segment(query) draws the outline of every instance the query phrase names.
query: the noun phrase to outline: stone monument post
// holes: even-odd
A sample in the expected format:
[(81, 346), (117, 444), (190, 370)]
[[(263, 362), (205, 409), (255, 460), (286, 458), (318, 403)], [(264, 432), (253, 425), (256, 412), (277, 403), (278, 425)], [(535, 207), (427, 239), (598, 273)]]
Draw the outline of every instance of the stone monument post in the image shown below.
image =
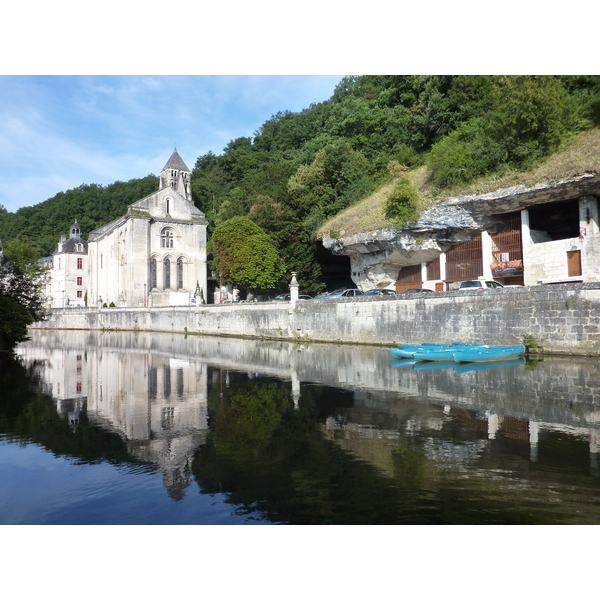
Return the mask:
[(292, 279), (290, 283), (290, 302), (293, 307), (298, 300), (299, 292), (299, 285), (296, 279), (296, 273), (292, 271)]

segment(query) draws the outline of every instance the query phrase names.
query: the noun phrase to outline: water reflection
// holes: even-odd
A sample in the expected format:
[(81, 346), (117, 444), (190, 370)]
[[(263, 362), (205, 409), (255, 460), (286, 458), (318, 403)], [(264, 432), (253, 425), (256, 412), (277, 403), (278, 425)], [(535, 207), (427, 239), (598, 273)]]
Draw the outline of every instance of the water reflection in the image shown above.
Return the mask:
[[(600, 384), (596, 360), (557, 358), (500, 365), (456, 368), (453, 364), (424, 369), (421, 363), (391, 361), (386, 348), (298, 344), (161, 334), (98, 332), (36, 332), (18, 351), (26, 364), (36, 365), (46, 393), (52, 397), (57, 414), (71, 432), (92, 427), (108, 436), (99, 446), (123, 444), (128, 461), (157, 469), (170, 498), (181, 502), (195, 481), (202, 494), (223, 494), (238, 516), (278, 523), (600, 523), (600, 510), (591, 500), (600, 490), (598, 459)], [(86, 460), (100, 460), (107, 452), (91, 459), (89, 447), (73, 451)]]
[(42, 372), (46, 390), (54, 399), (58, 413), (66, 418), (71, 428), (77, 428), (84, 413), (90, 423), (109, 432), (118, 432), (125, 441), (128, 452), (133, 458), (156, 466), (159, 470), (169, 494), (175, 500), (182, 499), (185, 488), (191, 484), (191, 464), (196, 448), (205, 442), (208, 427), (206, 393), (206, 366), (183, 356), (173, 356), (168, 346), (159, 351), (143, 352), (130, 348), (119, 349), (101, 344), (102, 335), (69, 335), (44, 334), (36, 341), (32, 340), (21, 347), (18, 353), (29, 361), (36, 360), (46, 365)]

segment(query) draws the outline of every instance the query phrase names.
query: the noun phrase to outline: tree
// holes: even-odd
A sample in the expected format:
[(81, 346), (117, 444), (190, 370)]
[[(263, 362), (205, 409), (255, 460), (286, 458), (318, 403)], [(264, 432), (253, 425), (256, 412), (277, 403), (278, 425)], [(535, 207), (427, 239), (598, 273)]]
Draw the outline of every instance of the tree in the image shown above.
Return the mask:
[(269, 236), (264, 230), (247, 218), (238, 216), (228, 220), (216, 228), (211, 239), (217, 260), (218, 269), (223, 275), (226, 280), (240, 287), (247, 287), (258, 290), (266, 290), (275, 288), (285, 271), (285, 266)]
[(45, 314), (43, 291), (45, 268), (38, 263), (39, 253), (32, 244), (28, 236), (21, 236), (15, 240), (6, 243), (4, 247), (5, 256), (0, 267), (0, 351), (12, 350), (17, 343), (26, 339), (28, 325), (44, 318)]

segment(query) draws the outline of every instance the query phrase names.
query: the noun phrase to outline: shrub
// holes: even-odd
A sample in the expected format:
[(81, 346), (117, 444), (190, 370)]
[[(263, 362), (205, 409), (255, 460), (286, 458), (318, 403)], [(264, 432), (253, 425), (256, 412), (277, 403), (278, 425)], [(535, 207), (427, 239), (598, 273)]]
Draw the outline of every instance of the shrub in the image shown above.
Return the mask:
[(404, 178), (400, 180), (386, 199), (384, 208), (386, 218), (393, 220), (396, 226), (401, 227), (407, 227), (416, 222), (419, 217), (418, 206), (419, 200), (419, 196), (415, 188), (409, 180)]

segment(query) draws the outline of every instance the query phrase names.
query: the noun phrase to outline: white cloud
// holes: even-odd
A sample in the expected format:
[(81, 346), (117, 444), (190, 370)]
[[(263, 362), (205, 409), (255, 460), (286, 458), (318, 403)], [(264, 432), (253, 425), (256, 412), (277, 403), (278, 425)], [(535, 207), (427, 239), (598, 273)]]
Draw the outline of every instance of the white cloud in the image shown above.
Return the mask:
[(10, 211), (44, 201), (58, 193), (85, 183), (109, 184), (115, 181), (143, 177), (151, 172), (157, 175), (175, 146), (191, 169), (197, 158), (209, 151), (220, 154), (229, 141), (238, 137), (251, 136), (268, 119), (279, 111), (308, 109), (309, 103), (328, 99), (341, 76), (322, 77), (298, 76), (100, 76), (22, 77), (0, 76), (0, 177), (11, 184), (0, 191), (0, 202)]

